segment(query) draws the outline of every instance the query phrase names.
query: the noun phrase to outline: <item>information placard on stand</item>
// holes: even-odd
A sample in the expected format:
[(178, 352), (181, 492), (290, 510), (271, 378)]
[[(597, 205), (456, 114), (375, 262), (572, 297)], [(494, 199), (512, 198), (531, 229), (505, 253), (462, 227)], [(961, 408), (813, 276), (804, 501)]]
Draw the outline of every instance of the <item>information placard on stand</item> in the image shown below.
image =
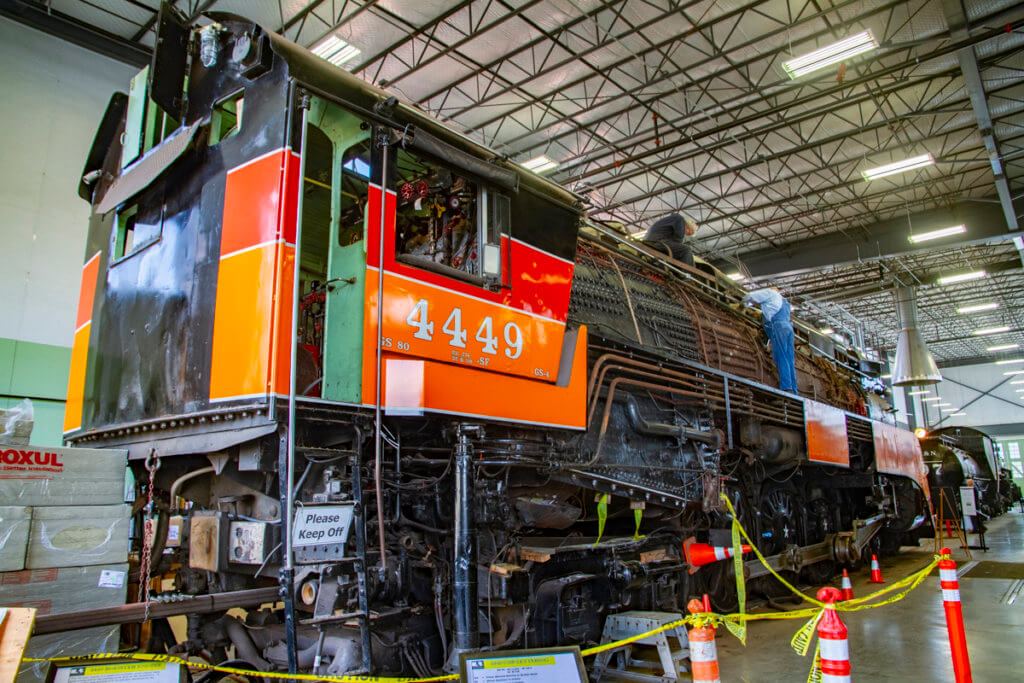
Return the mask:
[(47, 683), (183, 683), (186, 679), (185, 670), (177, 663), (139, 661), (137, 660), (114, 659), (99, 662), (56, 665), (52, 667), (47, 679)]
[(579, 648), (573, 646), (511, 651), (513, 650), (470, 653), (461, 653), (460, 658), (460, 682), (465, 683), (517, 683), (521, 681), (529, 683), (587, 683), (588, 679)]

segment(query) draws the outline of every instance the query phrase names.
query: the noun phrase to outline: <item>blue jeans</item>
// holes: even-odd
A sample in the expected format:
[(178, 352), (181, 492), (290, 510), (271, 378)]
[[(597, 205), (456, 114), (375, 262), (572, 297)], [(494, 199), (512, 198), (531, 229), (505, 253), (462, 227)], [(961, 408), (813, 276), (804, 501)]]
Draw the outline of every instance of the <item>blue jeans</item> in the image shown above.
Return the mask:
[(785, 301), (783, 306), (771, 320), (764, 321), (764, 329), (771, 343), (772, 356), (778, 370), (780, 389), (797, 394), (797, 384), (795, 370), (794, 330), (790, 318), (791, 306)]

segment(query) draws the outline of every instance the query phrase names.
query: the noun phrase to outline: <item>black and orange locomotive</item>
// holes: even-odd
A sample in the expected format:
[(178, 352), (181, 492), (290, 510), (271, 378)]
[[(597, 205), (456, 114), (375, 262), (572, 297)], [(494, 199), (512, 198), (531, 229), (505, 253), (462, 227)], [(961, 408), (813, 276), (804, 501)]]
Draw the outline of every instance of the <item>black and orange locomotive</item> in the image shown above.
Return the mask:
[[(680, 546), (688, 536), (721, 544), (730, 523), (717, 494), (729, 495), (743, 523), (778, 568), (817, 581), (868, 553), (894, 549), (927, 522), (927, 481), (914, 436), (883, 421), (878, 398), (865, 391), (856, 357), (803, 330), (797, 364), (801, 396), (780, 393), (755, 320), (729, 307), (743, 291), (709, 266), (674, 263), (602, 224), (585, 220), (581, 198), (507, 161), (273, 33), (234, 15), (210, 14), (204, 27), (190, 26), (165, 6), (155, 60), (111, 101), (87, 161), (79, 194), (93, 205), (69, 382), (65, 437), (71, 445), (127, 448), (142, 499), (153, 481), (156, 532), (137, 546), (157, 575), (173, 571), (179, 592), (223, 594), (280, 583), (285, 607), (250, 611), (245, 621), (220, 613), (189, 614), (188, 640), (154, 646), (235, 656), (256, 667), (425, 674), (442, 669), (461, 650), (596, 642), (607, 614), (628, 609), (678, 610), (692, 593), (711, 592), (722, 609), (736, 601), (728, 566), (707, 566), (691, 576)], [(598, 536), (598, 499), (607, 495), (607, 525)], [(769, 593), (774, 587), (752, 566), (754, 588)]]

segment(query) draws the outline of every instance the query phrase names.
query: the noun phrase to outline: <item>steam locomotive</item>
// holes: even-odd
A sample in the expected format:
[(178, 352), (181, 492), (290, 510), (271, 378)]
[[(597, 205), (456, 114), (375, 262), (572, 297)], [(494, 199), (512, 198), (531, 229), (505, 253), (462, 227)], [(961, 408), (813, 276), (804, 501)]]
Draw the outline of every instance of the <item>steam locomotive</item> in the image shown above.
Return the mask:
[[(584, 199), (527, 171), (274, 33), (237, 16), (212, 13), (197, 27), (164, 4), (154, 62), (111, 99), (86, 162), (79, 193), (92, 207), (69, 381), (64, 437), (71, 445), (126, 448), (138, 485), (138, 510), (151, 509), (152, 531), (137, 534), (141, 582), (173, 571), (177, 591), (188, 596), (216, 594), (219, 611), (188, 612), (187, 639), (149, 643), (155, 649), (228, 655), (260, 669), (425, 674), (443, 669), (462, 651), (596, 642), (607, 614), (629, 609), (679, 610), (691, 594), (710, 592), (721, 610), (736, 604), (731, 566), (691, 567), (681, 549), (686, 539), (725, 545), (732, 519), (719, 501), (722, 492), (775, 568), (819, 581), (868, 552), (890, 551), (928, 526), (927, 474), (916, 437), (888, 423), (883, 400), (869, 392), (855, 356), (800, 327), (797, 358), (799, 395), (780, 392), (755, 314), (734, 307), (744, 290), (705, 263), (682, 264), (585, 215)], [(280, 584), (282, 606), (250, 611), (244, 620), (225, 614), (235, 596)], [(773, 591), (761, 566), (747, 563), (752, 587)]]
[(925, 463), (929, 472), (928, 477), (930, 489), (936, 496), (944, 489), (946, 504), (945, 516), (962, 517), (959, 508), (960, 496), (959, 489), (970, 481), (975, 488), (977, 506), (983, 517), (990, 518), (1003, 514), (1021, 498), (1020, 489), (1013, 481), (1008, 470), (999, 467), (999, 459), (995, 445), (990, 437), (981, 431), (967, 427), (948, 427), (928, 432), (921, 441)]

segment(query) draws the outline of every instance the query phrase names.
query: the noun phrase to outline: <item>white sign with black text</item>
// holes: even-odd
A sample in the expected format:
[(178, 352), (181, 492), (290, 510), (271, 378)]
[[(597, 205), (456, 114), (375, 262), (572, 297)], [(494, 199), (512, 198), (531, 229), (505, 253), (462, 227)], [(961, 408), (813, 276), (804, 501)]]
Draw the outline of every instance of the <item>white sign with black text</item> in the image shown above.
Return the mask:
[(309, 505), (300, 507), (296, 509), (292, 533), (294, 547), (300, 547), (344, 543), (347, 539), (353, 517), (353, 504), (343, 504), (341, 505)]
[(976, 503), (975, 488), (970, 486), (960, 487), (960, 494), (963, 513), (965, 517), (973, 516), (978, 514)]

